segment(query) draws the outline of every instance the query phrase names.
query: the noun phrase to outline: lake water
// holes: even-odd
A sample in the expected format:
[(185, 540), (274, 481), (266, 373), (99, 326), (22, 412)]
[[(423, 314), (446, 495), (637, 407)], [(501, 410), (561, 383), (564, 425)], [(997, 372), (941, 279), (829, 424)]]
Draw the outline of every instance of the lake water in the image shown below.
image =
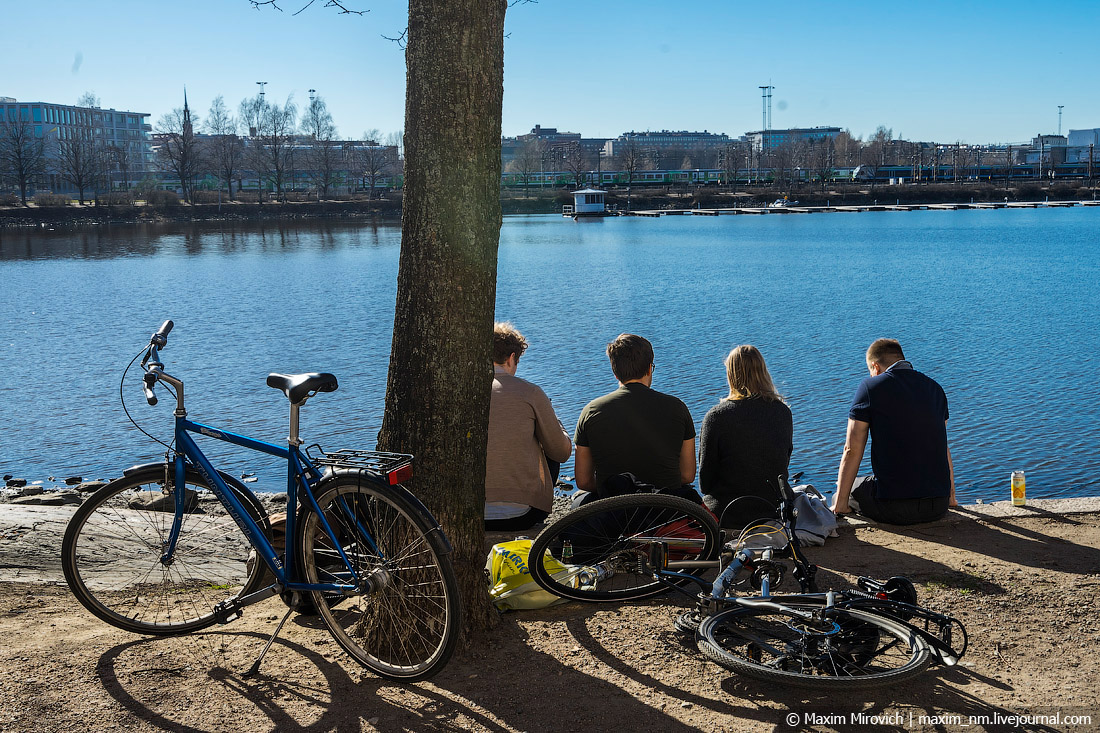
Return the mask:
[[(513, 321), (531, 342), (518, 374), (543, 386), (570, 432), (585, 402), (616, 387), (603, 348), (619, 332), (642, 333), (655, 344), (655, 388), (682, 397), (698, 424), (726, 390), (722, 360), (734, 344), (758, 345), (796, 420), (792, 468), (820, 487), (833, 487), (850, 398), (865, 372), (863, 350), (880, 335), (899, 338), (913, 364), (942, 383), (950, 401), (949, 433), (960, 501), (1008, 499), (1009, 471), (1026, 470), (1029, 499), (1100, 494), (1100, 412), (1094, 378), (1100, 346), (1100, 248), (1097, 243), (1100, 208), (708, 217), (620, 218), (575, 222), (555, 216), (507, 217), (501, 232), (497, 317)], [(158, 446), (129, 425), (118, 400), (121, 371), (165, 317), (177, 322), (163, 357), (168, 371), (185, 380), (191, 418), (278, 442), (286, 438), (287, 400), (263, 383), (268, 372), (331, 371), (339, 376), (340, 391), (315, 398), (303, 410), (303, 435), (328, 447), (372, 447), (381, 419), (391, 331), (400, 235), (398, 227), (342, 223), (144, 226), (60, 232), (0, 232), (0, 472), (34, 480), (78, 474), (88, 478), (119, 476), (121, 467), (158, 458)], [(142, 428), (163, 439), (170, 439), (172, 399), (148, 408), (132, 373), (123, 395)], [(281, 490), (282, 476), (273, 466), (213, 446), (210, 452), (235, 473), (258, 471), (260, 489)]]

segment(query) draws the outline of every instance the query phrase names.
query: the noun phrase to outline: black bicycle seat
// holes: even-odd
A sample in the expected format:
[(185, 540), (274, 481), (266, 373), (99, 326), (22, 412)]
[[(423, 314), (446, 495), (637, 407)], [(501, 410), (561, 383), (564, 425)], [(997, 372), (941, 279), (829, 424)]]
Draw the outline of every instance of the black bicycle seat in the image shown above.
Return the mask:
[(267, 385), (280, 390), (286, 395), (292, 404), (301, 403), (315, 392), (332, 392), (337, 390), (338, 386), (337, 378), (333, 374), (327, 373), (311, 373), (292, 375), (287, 375), (272, 373), (267, 377)]

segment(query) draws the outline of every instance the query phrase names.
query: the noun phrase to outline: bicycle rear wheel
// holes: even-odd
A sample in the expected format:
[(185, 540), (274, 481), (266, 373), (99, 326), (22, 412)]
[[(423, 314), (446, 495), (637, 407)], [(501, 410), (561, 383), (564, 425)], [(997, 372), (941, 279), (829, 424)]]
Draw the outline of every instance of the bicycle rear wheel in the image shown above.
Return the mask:
[[(66, 528), (62, 548), (62, 566), (67, 583), (78, 601), (99, 618), (119, 628), (132, 632), (159, 635), (179, 634), (208, 627), (216, 622), (215, 605), (258, 590), (267, 566), (248, 562), (251, 545), (228, 513), (201, 509), (193, 492), (210, 489), (199, 473), (189, 466), (186, 473), (187, 506), (173, 558), (167, 565), (160, 560), (174, 519), (172, 482), (166, 482), (164, 465), (142, 469), (111, 482), (91, 495), (76, 511)], [(262, 528), (267, 528), (266, 512), (250, 493), (222, 474), (253, 520)]]
[[(834, 609), (811, 622), (794, 614), (771, 609), (737, 606), (705, 618), (699, 626), (698, 635), (699, 648), (709, 659), (734, 672), (760, 680), (822, 690), (854, 690), (885, 686), (909, 679), (921, 673), (930, 663), (928, 644), (896, 621), (867, 611)], [(823, 611), (822, 606), (809, 605), (788, 607), (803, 611)]]
[[(461, 611), (458, 588), (447, 543), (433, 520), (389, 486), (365, 477), (345, 477), (323, 484), (317, 498), (319, 507), (360, 580), (362, 593), (348, 596), (312, 591), (314, 606), (337, 642), (359, 663), (383, 677), (408, 681), (426, 678), (438, 672), (451, 657), (458, 637)], [(300, 524), (299, 544), (303, 573), (308, 583), (349, 583), (352, 578), (315, 511), (307, 511)]]
[(613, 601), (645, 598), (665, 591), (669, 586), (655, 579), (648, 565), (650, 546), (665, 542), (669, 561), (713, 560), (718, 554), (720, 540), (716, 521), (704, 507), (681, 498), (657, 494), (634, 494), (602, 499), (583, 506), (547, 526), (533, 542), (528, 564), (535, 582), (547, 591), (569, 599), (584, 601)]

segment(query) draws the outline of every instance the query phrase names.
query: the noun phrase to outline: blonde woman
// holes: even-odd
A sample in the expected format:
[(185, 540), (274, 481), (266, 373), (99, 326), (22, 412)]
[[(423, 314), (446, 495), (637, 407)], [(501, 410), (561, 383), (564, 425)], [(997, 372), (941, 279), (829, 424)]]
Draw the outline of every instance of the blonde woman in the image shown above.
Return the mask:
[(777, 392), (760, 351), (752, 345), (740, 345), (731, 351), (725, 361), (730, 394), (706, 414), (701, 429), (699, 482), (704, 501), (709, 509), (719, 515), (731, 501), (742, 496), (756, 496), (778, 503), (777, 476), (786, 475), (793, 446), (793, 421), (791, 411)]

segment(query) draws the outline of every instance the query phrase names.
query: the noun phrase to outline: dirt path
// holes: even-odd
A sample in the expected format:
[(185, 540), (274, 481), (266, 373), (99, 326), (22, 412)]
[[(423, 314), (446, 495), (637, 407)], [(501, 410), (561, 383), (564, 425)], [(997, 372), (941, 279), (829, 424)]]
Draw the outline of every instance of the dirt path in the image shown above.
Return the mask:
[[(739, 678), (708, 662), (673, 630), (672, 621), (684, 605), (672, 597), (621, 605), (570, 605), (505, 615), (492, 645), (465, 650), (433, 681), (411, 685), (392, 685), (362, 672), (307, 618), (292, 619), (255, 680), (241, 677), (283, 611), (278, 600), (251, 607), (244, 619), (213, 633), (178, 639), (148, 639), (112, 629), (85, 612), (57, 582), (60, 575), (45, 559), (35, 531), (18, 522), (0, 521), (0, 650), (0, 730), (82, 732), (106, 730), (243, 731), (475, 730), (500, 731), (853, 730), (876, 723), (875, 730), (1006, 730), (996, 725), (963, 727), (971, 716), (1060, 715), (1028, 730), (1100, 730), (1100, 666), (1100, 517), (1094, 514), (971, 519), (963, 511), (944, 523), (909, 528), (851, 527), (810, 556), (821, 565), (821, 586), (846, 587), (858, 575), (906, 574), (914, 580), (925, 605), (954, 613), (967, 624), (972, 648), (957, 668), (934, 668), (912, 682), (836, 700)], [(1067, 725), (1069, 715), (1092, 716), (1090, 725)]]

